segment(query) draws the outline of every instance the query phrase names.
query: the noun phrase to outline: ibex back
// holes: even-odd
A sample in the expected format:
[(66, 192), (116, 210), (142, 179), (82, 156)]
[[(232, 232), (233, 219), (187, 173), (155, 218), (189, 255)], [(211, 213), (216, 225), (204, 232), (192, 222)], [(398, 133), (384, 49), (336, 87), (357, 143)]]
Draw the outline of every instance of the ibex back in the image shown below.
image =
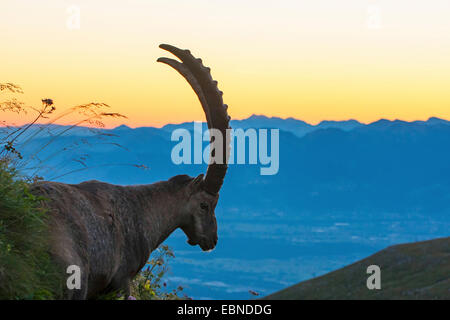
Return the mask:
[[(90, 181), (75, 185), (52, 182), (40, 182), (33, 187), (33, 192), (49, 199), (44, 203), (50, 211), (51, 253), (57, 263), (64, 269), (71, 265), (79, 265), (81, 272), (81, 289), (66, 289), (64, 299), (87, 299), (118, 290), (124, 290), (128, 295), (130, 282), (145, 265), (152, 251), (156, 248), (177, 228), (181, 228), (187, 236), (189, 245), (199, 245), (203, 251), (215, 248), (218, 239), (215, 210), (227, 168), (229, 145), (225, 143), (218, 144), (218, 150), (211, 141), (211, 159), (205, 176), (201, 174), (195, 178), (184, 175), (175, 176), (168, 180), (148, 185), (130, 186), (118, 186), (96, 181)], [(204, 110), (209, 128), (220, 131), (224, 141), (228, 141), (229, 117), (216, 81), (211, 78), (210, 69), (202, 65), (202, 61), (193, 57), (188, 50), (182, 50), (169, 45), (161, 45), (160, 48), (168, 50), (182, 61), (159, 57), (158, 61), (168, 64), (184, 76), (197, 95)]]

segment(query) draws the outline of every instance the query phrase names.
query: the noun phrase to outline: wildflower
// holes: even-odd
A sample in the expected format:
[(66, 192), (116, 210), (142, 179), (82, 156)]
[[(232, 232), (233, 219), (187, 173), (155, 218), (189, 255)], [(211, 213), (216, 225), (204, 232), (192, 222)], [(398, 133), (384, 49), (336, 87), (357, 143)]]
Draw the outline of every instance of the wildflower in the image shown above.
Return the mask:
[(130, 295), (131, 296), (128, 296), (127, 300), (137, 300), (135, 297)]
[(148, 291), (150, 291), (150, 282), (151, 281), (147, 280), (144, 285), (144, 289)]
[(49, 106), (53, 105), (53, 100), (51, 99), (42, 99), (42, 103), (45, 105)]

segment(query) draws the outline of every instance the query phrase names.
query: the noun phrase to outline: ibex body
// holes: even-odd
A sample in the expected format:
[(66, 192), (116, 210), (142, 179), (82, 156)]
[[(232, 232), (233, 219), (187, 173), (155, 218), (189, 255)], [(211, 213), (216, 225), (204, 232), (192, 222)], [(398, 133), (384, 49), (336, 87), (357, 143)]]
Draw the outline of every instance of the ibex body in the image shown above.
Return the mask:
[[(118, 290), (125, 290), (128, 294), (130, 281), (145, 265), (151, 252), (156, 248), (177, 228), (181, 228), (187, 236), (189, 245), (198, 245), (204, 250), (212, 250), (217, 242), (217, 225), (214, 211), (219, 197), (218, 193), (223, 183), (227, 168), (229, 146), (222, 143), (219, 150), (215, 150), (213, 141), (211, 159), (206, 175), (201, 174), (195, 178), (184, 175), (176, 176), (168, 180), (148, 185), (130, 186), (120, 186), (94, 181), (73, 185), (54, 182), (40, 182), (34, 186), (33, 192), (49, 199), (45, 204), (49, 210), (50, 218), (51, 254), (64, 269), (73, 264), (79, 266), (81, 271), (81, 289), (66, 290), (65, 298), (78, 299), (94, 298), (99, 295)], [(203, 66), (200, 59), (195, 59), (189, 51), (166, 45), (159, 46), (180, 58), (181, 62), (162, 57), (158, 61), (168, 64), (184, 76), (196, 93), (205, 112), (209, 128), (219, 130), (225, 139), (229, 125), (227, 106), (223, 105), (222, 94), (217, 88), (217, 82), (213, 81), (208, 68)]]

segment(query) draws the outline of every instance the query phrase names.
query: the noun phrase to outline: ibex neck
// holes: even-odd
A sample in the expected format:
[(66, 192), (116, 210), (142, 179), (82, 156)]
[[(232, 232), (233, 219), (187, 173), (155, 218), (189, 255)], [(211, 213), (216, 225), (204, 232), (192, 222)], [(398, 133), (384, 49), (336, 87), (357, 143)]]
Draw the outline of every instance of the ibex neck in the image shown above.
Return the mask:
[(181, 192), (173, 189), (168, 181), (164, 181), (148, 185), (144, 185), (135, 187), (140, 199), (143, 210), (142, 215), (142, 227), (144, 235), (149, 244), (150, 250), (154, 250), (163, 242), (168, 238), (170, 234), (180, 227), (183, 221), (182, 216), (182, 207), (184, 203), (184, 198)]

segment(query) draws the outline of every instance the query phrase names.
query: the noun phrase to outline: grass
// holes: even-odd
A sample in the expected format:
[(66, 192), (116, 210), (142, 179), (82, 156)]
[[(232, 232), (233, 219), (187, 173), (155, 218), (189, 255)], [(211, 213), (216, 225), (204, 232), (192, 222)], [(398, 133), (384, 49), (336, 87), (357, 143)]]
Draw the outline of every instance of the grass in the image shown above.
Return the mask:
[[(85, 129), (89, 130), (99, 143), (108, 143), (103, 140), (112, 136), (101, 129), (105, 127), (103, 120), (107, 118), (127, 118), (123, 115), (109, 110), (110, 106), (104, 103), (92, 102), (60, 110), (55, 105), (54, 101), (48, 98), (42, 99), (40, 107), (29, 106), (18, 100), (16, 96), (24, 93), (20, 87), (11, 83), (0, 83), (0, 93), (10, 97), (0, 101), (0, 113), (14, 113), (21, 117), (31, 113), (31, 121), (24, 125), (19, 126), (0, 120), (0, 159), (8, 159), (10, 164), (31, 176), (35, 177), (49, 172), (59, 174), (58, 164), (49, 169), (46, 164), (49, 160), (56, 159), (64, 152), (70, 149), (73, 150), (87, 142), (82, 139), (77, 140), (61, 149), (50, 154), (46, 154), (47, 148), (59, 138), (63, 136), (68, 132), (75, 129), (79, 126), (86, 125)], [(86, 158), (90, 155), (81, 155), (72, 159), (81, 166), (80, 170), (85, 170), (90, 167), (86, 164)], [(44, 135), (47, 139), (35, 150), (30, 150), (30, 143)], [(56, 122), (60, 123), (65, 122), (65, 126), (59, 127), (53, 126)], [(60, 165), (66, 164), (68, 159), (63, 159)], [(28, 150), (28, 155), (24, 159), (23, 152)], [(111, 143), (120, 148), (124, 148), (117, 144)], [(71, 119), (67, 122), (67, 116)], [(60, 173), (64, 175), (68, 173)]]
[[(450, 237), (414, 243), (391, 246), (367, 258), (343, 268), (313, 279), (302, 282), (270, 295), (263, 299), (271, 299), (305, 300), (316, 299), (428, 299), (450, 299)], [(365, 284), (369, 276), (366, 272), (369, 265), (378, 265), (381, 270), (381, 290), (369, 290)]]

